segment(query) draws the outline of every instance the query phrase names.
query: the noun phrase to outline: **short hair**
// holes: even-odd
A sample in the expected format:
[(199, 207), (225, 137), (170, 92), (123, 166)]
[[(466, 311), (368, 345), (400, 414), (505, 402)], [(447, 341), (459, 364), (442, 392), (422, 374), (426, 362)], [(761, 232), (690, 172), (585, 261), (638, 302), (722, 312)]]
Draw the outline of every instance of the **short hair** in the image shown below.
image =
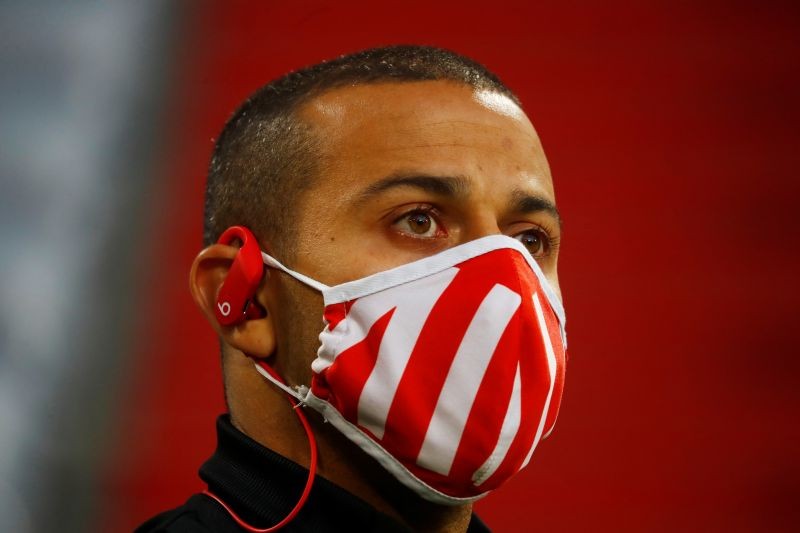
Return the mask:
[(481, 90), (486, 89), (501, 93), (520, 105), (518, 97), (490, 71), (475, 61), (448, 50), (428, 46), (398, 45), (365, 50), (288, 73), (257, 90), (235, 112), (226, 123), (215, 145), (207, 178), (204, 219), (204, 241), (207, 246), (216, 241), (224, 230), (231, 225), (245, 225), (272, 247), (272, 251), (288, 259), (294, 252), (291, 243), (295, 236), (296, 201), (300, 193), (312, 185), (319, 172), (319, 144), (310, 125), (299, 119), (296, 112), (303, 103), (329, 90), (345, 86), (393, 82), (409, 82), (443, 80), (459, 83)]

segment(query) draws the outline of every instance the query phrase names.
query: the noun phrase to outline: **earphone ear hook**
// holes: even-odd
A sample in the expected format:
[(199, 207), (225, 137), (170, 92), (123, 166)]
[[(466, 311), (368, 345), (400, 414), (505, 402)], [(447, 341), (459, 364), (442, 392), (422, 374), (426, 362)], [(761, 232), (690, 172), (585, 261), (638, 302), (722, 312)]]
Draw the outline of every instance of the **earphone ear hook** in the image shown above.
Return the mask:
[(253, 303), (253, 298), (263, 275), (264, 265), (259, 244), (252, 232), (243, 226), (233, 226), (224, 231), (217, 242), (221, 244), (230, 245), (237, 239), (243, 243), (237, 252), (230, 269), (219, 291), (214, 311), (218, 323), (224, 326), (231, 326), (250, 318), (256, 318), (263, 315), (258, 306)]

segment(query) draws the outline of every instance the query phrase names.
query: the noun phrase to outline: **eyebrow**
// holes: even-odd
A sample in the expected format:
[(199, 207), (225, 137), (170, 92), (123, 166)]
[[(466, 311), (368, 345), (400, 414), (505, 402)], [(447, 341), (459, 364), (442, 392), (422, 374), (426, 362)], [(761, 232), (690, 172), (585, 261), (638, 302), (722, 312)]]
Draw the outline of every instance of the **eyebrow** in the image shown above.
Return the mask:
[[(452, 198), (464, 197), (468, 195), (470, 190), (469, 180), (461, 176), (446, 176), (397, 174), (389, 176), (368, 186), (358, 196), (357, 203), (361, 203), (379, 194), (391, 189), (406, 187), (414, 188), (443, 197)], [(521, 189), (515, 189), (511, 195), (510, 207), (513, 211), (523, 214), (545, 213), (551, 216), (561, 229), (563, 224), (561, 215), (554, 203), (544, 197), (531, 194)]]
[(512, 192), (511, 201), (512, 209), (517, 212), (524, 214), (530, 214), (543, 212), (549, 214), (556, 222), (560, 228), (564, 225), (560, 213), (554, 203), (543, 197), (530, 194), (520, 189), (517, 189)]
[(358, 202), (360, 203), (385, 191), (396, 188), (407, 187), (414, 188), (443, 197), (454, 198), (466, 196), (470, 189), (468, 181), (464, 177), (454, 176), (408, 175), (392, 175), (370, 185), (359, 194)]

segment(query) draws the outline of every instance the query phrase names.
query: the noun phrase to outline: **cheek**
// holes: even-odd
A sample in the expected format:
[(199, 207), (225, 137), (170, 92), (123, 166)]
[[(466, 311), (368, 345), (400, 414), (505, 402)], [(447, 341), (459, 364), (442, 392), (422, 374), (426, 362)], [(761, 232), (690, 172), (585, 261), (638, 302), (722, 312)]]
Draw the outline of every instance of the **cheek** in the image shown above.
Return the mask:
[(313, 265), (304, 266), (305, 270), (300, 270), (321, 282), (331, 286), (351, 281), (397, 265), (407, 261), (388, 240), (386, 236), (377, 225), (368, 231), (356, 227), (354, 222), (353, 227), (341, 230), (320, 242), (315, 251), (307, 256), (310, 263), (313, 257)]
[(563, 305), (563, 299), (561, 291), (558, 277), (557, 272), (553, 271), (554, 272), (545, 272), (546, 278), (556, 294)]
[(278, 350), (276, 357), (276, 364), (284, 377), (292, 384), (310, 384), (311, 374), (310, 366), (316, 355), (319, 344), (318, 337), (324, 326), (322, 319), (323, 307), (321, 295), (291, 279), (284, 281), (281, 297), (281, 308), (276, 317), (277, 326)]

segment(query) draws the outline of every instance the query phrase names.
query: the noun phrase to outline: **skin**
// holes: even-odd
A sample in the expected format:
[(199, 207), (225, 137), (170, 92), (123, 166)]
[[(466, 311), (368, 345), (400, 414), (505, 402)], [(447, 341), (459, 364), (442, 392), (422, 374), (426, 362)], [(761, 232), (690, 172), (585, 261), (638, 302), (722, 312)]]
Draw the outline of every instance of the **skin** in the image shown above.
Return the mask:
[[(449, 81), (370, 84), (331, 90), (307, 102), (299, 111), (300, 118), (310, 123), (323, 142), (322, 171), (314, 186), (297, 201), (298, 238), (288, 266), (328, 285), (339, 284), (419, 259), (486, 235), (505, 234), (523, 240), (560, 297), (557, 270), (560, 225), (549, 167), (536, 131), (524, 113), (510, 99)], [(290, 385), (310, 384), (310, 365), (316, 354), (323, 310), (321, 295), (279, 271), (268, 270), (255, 299), (267, 312), (265, 317), (222, 328), (214, 319), (213, 305), (237, 248), (213, 244), (199, 254), (192, 266), (190, 284), (194, 298), (222, 340), (227, 400), (234, 425), (255, 440), (302, 465), (309, 465), (308, 440), (284, 394), (257, 374), (250, 357), (265, 358)], [(306, 409), (319, 446), (318, 473), (414, 529), (424, 531), (466, 531), (472, 506), (449, 507), (430, 504), (405, 488), (310, 409)], [(269, 243), (262, 241), (262, 248), (270, 254)]]

